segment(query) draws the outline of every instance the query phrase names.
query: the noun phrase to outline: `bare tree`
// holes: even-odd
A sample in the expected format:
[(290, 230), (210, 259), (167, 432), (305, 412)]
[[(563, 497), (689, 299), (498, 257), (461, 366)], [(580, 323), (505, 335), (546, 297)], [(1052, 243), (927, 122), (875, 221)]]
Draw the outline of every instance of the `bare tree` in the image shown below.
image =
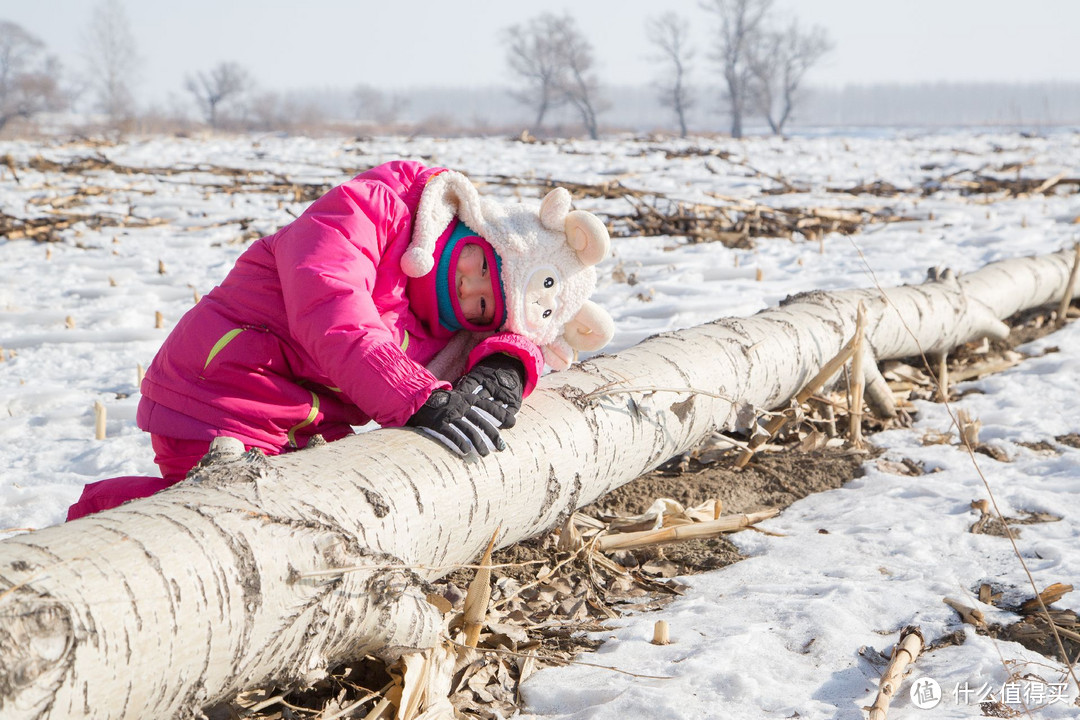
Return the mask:
[(45, 53), (43, 43), (16, 23), (0, 20), (0, 131), (15, 118), (29, 119), (40, 112), (59, 109), (65, 102), (59, 87), (60, 65), (56, 58)]
[(134, 111), (134, 98), (132, 89), (136, 76), (138, 59), (137, 46), (123, 3), (119, 0), (103, 0), (94, 7), (85, 38), (84, 51), (89, 70), (89, 82), (96, 96), (98, 109), (107, 115), (113, 125), (132, 117)]
[(505, 34), (508, 45), (507, 58), (512, 71), (524, 81), (525, 86), (522, 90), (512, 91), (511, 95), (524, 104), (535, 108), (534, 130), (541, 128), (547, 112), (565, 100), (562, 88), (562, 76), (564, 72), (564, 59), (558, 47), (558, 38), (563, 20), (551, 13), (544, 13), (522, 24), (516, 24), (506, 29)]
[(749, 66), (748, 56), (774, 0), (703, 0), (703, 8), (716, 14), (720, 20), (719, 35), (715, 50), (710, 56), (719, 66), (724, 79), (731, 118), (731, 136), (740, 139), (744, 133), (742, 123), (749, 98), (752, 76)]
[(818, 26), (805, 33), (800, 30), (797, 21), (793, 20), (786, 31), (762, 33), (761, 42), (754, 45), (749, 54), (748, 63), (754, 80), (752, 93), (754, 108), (764, 116), (775, 134), (782, 135), (784, 127), (791, 116), (799, 97), (799, 89), (808, 71), (822, 59), (832, 48), (833, 44), (826, 30)]
[(693, 51), (688, 45), (689, 24), (686, 19), (673, 12), (668, 12), (661, 16), (648, 20), (646, 28), (649, 41), (659, 48), (663, 61), (670, 65), (670, 71), (659, 84), (661, 104), (674, 110), (680, 129), (680, 136), (685, 138), (687, 134), (686, 112), (693, 104), (693, 99), (686, 81), (689, 61), (693, 58)]
[(234, 101), (252, 88), (253, 82), (247, 71), (235, 62), (222, 62), (208, 72), (201, 72), (187, 78), (185, 87), (195, 98), (206, 122), (213, 128), (218, 128), (222, 119), (219, 113), (221, 104)]
[(560, 84), (563, 96), (577, 110), (590, 137), (595, 140), (599, 137), (597, 114), (605, 109), (607, 105), (600, 95), (599, 83), (594, 70), (594, 56), (591, 44), (578, 28), (574, 19), (567, 15), (560, 19), (557, 28), (557, 33), (554, 37), (558, 53), (561, 58), (564, 70), (560, 75)]
[(526, 89), (511, 92), (516, 99), (536, 109), (535, 128), (540, 128), (548, 111), (564, 103), (569, 103), (577, 110), (590, 137), (594, 139), (598, 137), (597, 115), (606, 108), (600, 96), (599, 83), (594, 70), (595, 61), (591, 44), (578, 28), (572, 16), (543, 13), (524, 24), (512, 26), (505, 31), (509, 42), (508, 61), (512, 70), (528, 83)]

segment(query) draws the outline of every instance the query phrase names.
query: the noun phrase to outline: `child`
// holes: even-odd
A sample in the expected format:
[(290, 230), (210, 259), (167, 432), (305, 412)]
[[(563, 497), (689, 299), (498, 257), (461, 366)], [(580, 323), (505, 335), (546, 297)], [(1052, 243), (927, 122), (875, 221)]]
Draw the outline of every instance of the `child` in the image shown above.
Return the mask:
[(497, 426), (511, 427), (523, 398), (532, 390), (546, 361), (554, 370), (568, 367), (576, 350), (597, 350), (614, 334), (611, 316), (587, 299), (596, 285), (594, 266), (608, 253), (609, 239), (603, 224), (590, 213), (570, 210), (570, 196), (562, 187), (549, 192), (539, 207), (481, 198), (472, 184), (458, 172), (398, 160), (376, 167), (329, 191), (290, 224), (247, 249), (225, 279), (180, 319), (147, 370), (137, 415), (138, 426), (149, 432), (162, 478), (124, 477), (90, 483), (68, 513), (68, 521), (151, 494), (179, 482), (207, 451), (214, 436), (229, 436), (271, 455), (304, 447), (316, 433), (333, 442), (372, 419), (383, 426), (411, 426), (432, 431), (463, 454), (504, 448)]

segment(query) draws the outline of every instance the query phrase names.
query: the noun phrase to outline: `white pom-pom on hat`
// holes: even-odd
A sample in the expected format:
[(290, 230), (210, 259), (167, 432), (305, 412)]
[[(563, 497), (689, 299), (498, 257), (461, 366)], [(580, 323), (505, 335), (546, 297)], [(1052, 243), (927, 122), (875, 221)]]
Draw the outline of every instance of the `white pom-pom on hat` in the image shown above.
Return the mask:
[(422, 247), (411, 247), (402, 257), (400, 262), (403, 272), (410, 277), (421, 277), (425, 275), (433, 269), (434, 265), (433, 251), (429, 251)]
[(420, 277), (433, 270), (435, 262), (434, 255), (437, 240), (456, 215), (472, 227), (477, 227), (483, 220), (478, 214), (480, 206), (479, 196), (474, 186), (462, 173), (445, 169), (429, 179), (423, 191), (414, 221), (413, 233), (409, 248), (403, 255), (400, 262), (403, 272), (410, 277)]

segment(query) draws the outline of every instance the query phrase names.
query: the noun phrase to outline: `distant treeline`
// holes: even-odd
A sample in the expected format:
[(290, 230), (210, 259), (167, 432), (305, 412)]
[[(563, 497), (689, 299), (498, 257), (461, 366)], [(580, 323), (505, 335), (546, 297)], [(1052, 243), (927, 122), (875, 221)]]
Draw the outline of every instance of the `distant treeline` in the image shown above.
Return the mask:
[[(1027, 127), (1080, 125), (1080, 83), (1053, 82), (1032, 84), (988, 83), (954, 83), (849, 85), (841, 88), (809, 87), (788, 129), (839, 126), (904, 126), (908, 127), (985, 126)], [(530, 111), (514, 99), (507, 88), (487, 87), (483, 88), (417, 88), (383, 93), (394, 96), (398, 110), (393, 122), (413, 128), (487, 132), (527, 129), (532, 117)], [(674, 128), (671, 112), (657, 104), (655, 88), (646, 85), (605, 87), (604, 96), (610, 106), (599, 116), (601, 128), (607, 131), (623, 130), (641, 132)], [(689, 111), (687, 120), (691, 132), (726, 132), (731, 121), (718, 87), (714, 92), (700, 91), (700, 103)], [(324, 117), (346, 120), (353, 111), (348, 92), (324, 91), (295, 93), (294, 99), (301, 104), (318, 104)], [(550, 134), (573, 134), (579, 130), (576, 114), (568, 107), (553, 109), (548, 122)], [(769, 132), (767, 126), (755, 127), (751, 122), (750, 132)]]

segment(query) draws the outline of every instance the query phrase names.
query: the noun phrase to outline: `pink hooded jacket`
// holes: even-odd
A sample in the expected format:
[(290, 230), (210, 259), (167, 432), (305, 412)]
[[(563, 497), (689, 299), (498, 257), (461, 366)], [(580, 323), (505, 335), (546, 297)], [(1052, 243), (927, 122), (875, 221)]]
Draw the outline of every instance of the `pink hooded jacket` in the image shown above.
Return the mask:
[[(455, 335), (420, 315), (410, 305), (408, 280), (399, 264), (411, 238), (414, 217), (425, 183), (442, 169), (399, 160), (376, 167), (335, 188), (314, 202), (299, 218), (272, 235), (260, 239), (242, 254), (224, 281), (181, 318), (146, 371), (137, 418), (139, 427), (157, 435), (203, 441), (223, 434), (272, 452), (304, 446), (315, 433), (336, 441), (372, 419), (384, 426), (402, 426), (436, 389), (451, 387), (425, 368)], [(463, 360), (466, 371), (485, 356), (504, 351), (522, 360), (526, 369), (526, 395), (532, 390), (543, 367), (542, 355), (532, 341), (504, 331), (482, 339)]]

